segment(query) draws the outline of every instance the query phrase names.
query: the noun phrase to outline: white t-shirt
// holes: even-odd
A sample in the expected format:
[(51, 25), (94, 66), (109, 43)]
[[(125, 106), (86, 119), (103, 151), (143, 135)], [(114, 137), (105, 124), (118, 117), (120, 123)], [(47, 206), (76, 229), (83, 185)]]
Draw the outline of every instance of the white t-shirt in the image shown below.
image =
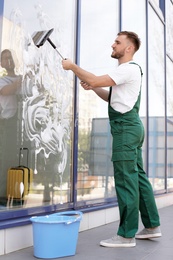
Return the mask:
[(122, 64), (118, 66), (116, 70), (112, 71), (109, 75), (113, 80), (116, 84), (117, 85), (112, 86), (112, 91), (110, 103), (111, 107), (115, 110), (121, 113), (125, 113), (131, 110), (134, 106), (138, 98), (140, 90), (141, 82), (141, 72), (139, 67), (135, 64), (128, 64), (131, 62), (127, 62)]
[[(6, 119), (10, 118), (14, 116), (17, 110), (17, 99), (15, 94), (13, 95), (8, 95), (6, 96), (0, 95), (0, 118)], [(6, 85), (10, 84), (11, 83), (15, 80), (16, 80), (16, 77), (12, 77), (6, 76), (1, 78), (0, 79), (0, 89), (1, 89)]]

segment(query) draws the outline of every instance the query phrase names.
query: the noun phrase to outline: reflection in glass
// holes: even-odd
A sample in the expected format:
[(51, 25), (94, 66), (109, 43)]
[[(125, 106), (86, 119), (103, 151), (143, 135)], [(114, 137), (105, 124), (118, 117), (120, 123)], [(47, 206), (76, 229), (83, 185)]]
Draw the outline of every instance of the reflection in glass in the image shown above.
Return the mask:
[[(0, 135), (3, 142), (0, 158), (6, 158), (3, 165), (0, 165), (0, 187), (0, 205), (6, 206), (11, 208), (16, 207), (29, 207), (53, 204), (62, 204), (71, 201), (69, 189), (71, 185), (71, 164), (72, 108), (72, 81), (61, 68), (61, 59), (49, 43), (48, 43), (38, 49), (34, 44), (31, 37), (34, 31), (48, 30), (54, 27), (54, 32), (52, 36), (53, 40), (59, 49), (66, 46), (66, 41), (73, 42), (72, 36), (74, 23), (69, 23), (66, 27), (62, 24), (65, 18), (60, 11), (58, 16), (56, 11), (65, 9), (65, 14), (68, 14), (68, 19), (73, 21), (72, 12), (74, 5), (74, 0), (67, 4), (67, 1), (53, 1), (55, 5), (56, 9), (52, 9), (46, 1), (42, 1), (42, 5), (33, 0), (29, 2), (17, 1), (12, 2), (7, 0), (4, 4), (3, 31), (2, 40), (2, 50), (7, 48), (15, 50), (19, 61), (19, 72), (22, 77), (22, 85), (20, 91), (20, 99), (17, 104), (17, 111), (15, 119), (5, 128), (5, 139)], [(23, 200), (21, 205), (20, 201), (16, 201), (14, 197), (7, 189), (7, 174), (8, 168), (19, 166), (19, 159), (21, 164), (29, 167), (34, 173), (29, 193), (25, 195), (25, 183), (18, 185)], [(27, 148), (29, 152), (28, 158), (23, 150), (20, 159), (19, 151), (21, 147)], [(72, 56), (73, 45), (70, 45), (67, 55)], [(13, 138), (13, 142), (7, 143), (5, 140), (9, 139)], [(12, 63), (11, 59), (8, 57), (8, 63)], [(17, 180), (13, 185), (17, 187)]]
[(167, 176), (168, 174), (167, 182), (168, 188), (173, 188), (173, 165), (172, 161), (173, 155), (173, 115), (173, 75), (172, 71), (173, 65), (173, 61), (168, 58), (167, 59), (167, 116), (168, 114), (167, 123)]
[[(16, 161), (18, 162), (17, 153), (18, 148), (16, 140), (19, 138), (18, 131), (18, 122), (19, 124), (18, 113), (19, 112), (18, 105), (21, 100), (22, 76), (18, 72), (18, 66), (16, 53), (12, 50), (8, 49), (4, 49), (1, 53), (1, 66), (0, 89), (0, 171), (1, 175), (0, 182), (0, 194), (2, 209), (7, 203), (7, 208), (13, 202), (13, 198), (15, 194), (14, 193), (10, 195), (8, 188), (11, 188), (6, 183), (7, 176), (9, 168), (13, 166)], [(14, 189), (15, 193), (19, 193), (19, 184), (17, 188), (17, 182), (15, 187), (14, 184)], [(19, 204), (21, 197), (19, 194)], [(9, 166), (9, 162), (12, 164)], [(5, 190), (7, 186), (7, 191)]]
[(167, 1), (166, 4), (166, 32), (167, 44), (166, 48), (167, 46), (167, 55), (169, 55), (169, 58), (170, 56), (173, 61), (173, 47), (172, 49), (173, 43), (173, 25), (172, 21), (173, 13), (173, 5), (172, 1)]
[[(79, 127), (78, 150), (78, 172), (77, 195), (78, 204), (82, 205), (83, 201), (95, 200), (100, 201), (114, 197), (115, 193), (113, 173), (113, 168), (111, 160), (111, 140), (106, 102), (102, 101), (91, 91), (85, 92), (79, 85)], [(115, 62), (111, 58), (111, 46), (115, 39), (118, 23), (118, 16), (116, 10), (118, 10), (118, 1), (109, 1), (109, 5), (106, 0), (95, 0), (93, 6), (93, 1), (81, 1), (81, 22), (80, 65), (84, 68), (98, 75), (105, 74), (115, 66)], [(95, 14), (97, 15), (97, 19), (95, 18)]]
[(153, 186), (154, 190), (159, 190), (164, 189), (165, 185), (165, 122), (165, 97), (164, 66), (164, 29), (163, 25), (160, 20), (151, 7), (149, 9), (149, 36), (148, 34), (149, 42), (149, 61), (148, 65), (149, 77), (149, 177)]

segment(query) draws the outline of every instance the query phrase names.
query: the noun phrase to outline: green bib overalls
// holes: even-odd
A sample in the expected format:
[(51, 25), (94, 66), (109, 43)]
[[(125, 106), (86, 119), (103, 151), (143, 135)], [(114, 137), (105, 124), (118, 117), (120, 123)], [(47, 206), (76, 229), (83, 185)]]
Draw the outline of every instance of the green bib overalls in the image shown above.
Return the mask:
[[(119, 228), (117, 234), (126, 238), (135, 237), (138, 227), (139, 211), (140, 211), (143, 224), (146, 228), (156, 227), (160, 225), (158, 213), (153, 193), (152, 187), (143, 169), (142, 150), (142, 146), (144, 139), (144, 128), (138, 114), (140, 105), (140, 99), (141, 93), (140, 93), (137, 101), (131, 111), (123, 114), (114, 110), (109, 104), (108, 110), (111, 129), (111, 133), (113, 138), (112, 151), (112, 158), (114, 169), (114, 173), (115, 187), (119, 206), (120, 220)], [(111, 95), (111, 88), (110, 90), (110, 97)]]

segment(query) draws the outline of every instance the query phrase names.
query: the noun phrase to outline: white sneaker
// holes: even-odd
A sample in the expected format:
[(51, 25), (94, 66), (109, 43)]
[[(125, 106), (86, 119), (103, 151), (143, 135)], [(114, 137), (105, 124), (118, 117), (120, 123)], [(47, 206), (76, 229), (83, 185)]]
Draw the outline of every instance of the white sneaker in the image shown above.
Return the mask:
[(102, 240), (100, 243), (101, 246), (108, 247), (135, 247), (136, 245), (136, 243), (135, 238), (125, 238), (121, 236), (115, 236), (111, 238), (106, 240)]
[(156, 228), (149, 229), (145, 228), (141, 231), (135, 235), (135, 238), (140, 239), (146, 239), (157, 238), (162, 236), (161, 232), (160, 227), (156, 227)]

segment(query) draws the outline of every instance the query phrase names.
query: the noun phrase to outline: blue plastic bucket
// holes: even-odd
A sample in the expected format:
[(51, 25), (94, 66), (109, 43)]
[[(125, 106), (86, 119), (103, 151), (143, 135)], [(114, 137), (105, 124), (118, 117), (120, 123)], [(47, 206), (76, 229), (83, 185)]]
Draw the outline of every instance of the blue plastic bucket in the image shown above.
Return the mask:
[(34, 217), (30, 218), (33, 228), (33, 236), (34, 256), (38, 258), (55, 258), (75, 255), (78, 237), (79, 229), (80, 222), (82, 218), (82, 212), (76, 211), (68, 211), (66, 212), (51, 214), (52, 215)]

